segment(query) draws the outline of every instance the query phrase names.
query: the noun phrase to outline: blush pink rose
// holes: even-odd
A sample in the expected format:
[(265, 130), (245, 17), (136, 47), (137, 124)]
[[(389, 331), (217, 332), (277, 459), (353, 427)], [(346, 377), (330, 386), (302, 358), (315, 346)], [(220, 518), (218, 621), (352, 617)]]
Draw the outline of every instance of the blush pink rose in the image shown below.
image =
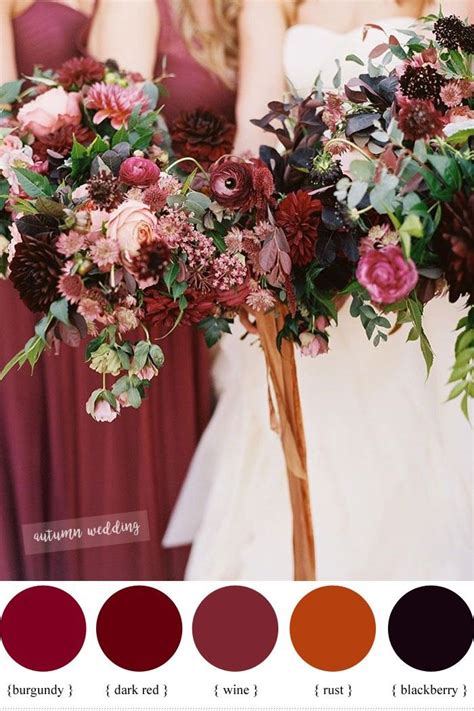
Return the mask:
[(155, 184), (158, 180), (160, 176), (160, 168), (149, 159), (133, 156), (125, 160), (120, 167), (119, 180), (125, 184), (144, 188)]
[(372, 300), (377, 303), (386, 304), (392, 304), (406, 297), (416, 285), (418, 280), (418, 274), (415, 263), (410, 259), (406, 260), (400, 247), (396, 245), (390, 245), (380, 249), (372, 249), (362, 256), (358, 265), (356, 275), (357, 279), (367, 290)]
[(117, 241), (121, 252), (127, 258), (132, 258), (137, 255), (142, 245), (155, 239), (155, 231), (157, 224), (157, 218), (144, 203), (134, 200), (127, 200), (113, 211), (108, 222), (107, 231), (107, 235), (109, 238)]
[(81, 121), (81, 113), (78, 93), (65, 91), (62, 87), (50, 89), (25, 105), (18, 111), (18, 119), (23, 129), (30, 131), (39, 139), (67, 125), (79, 125)]

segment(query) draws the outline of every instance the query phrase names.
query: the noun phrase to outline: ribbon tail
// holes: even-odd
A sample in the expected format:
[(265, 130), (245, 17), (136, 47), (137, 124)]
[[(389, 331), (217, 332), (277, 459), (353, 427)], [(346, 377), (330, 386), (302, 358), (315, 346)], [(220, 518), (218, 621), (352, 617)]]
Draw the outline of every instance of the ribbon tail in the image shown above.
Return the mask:
[(280, 436), (285, 459), (293, 518), (294, 580), (316, 580), (316, 557), (309, 488), (306, 445), (302, 412), (297, 377), (294, 344), (284, 339), (279, 352), (277, 345), (277, 336), (284, 324), (284, 319), (287, 312), (282, 310), (276, 316), (274, 312), (268, 314), (256, 313), (256, 322), (265, 356), (268, 374), (273, 386), (280, 424)]

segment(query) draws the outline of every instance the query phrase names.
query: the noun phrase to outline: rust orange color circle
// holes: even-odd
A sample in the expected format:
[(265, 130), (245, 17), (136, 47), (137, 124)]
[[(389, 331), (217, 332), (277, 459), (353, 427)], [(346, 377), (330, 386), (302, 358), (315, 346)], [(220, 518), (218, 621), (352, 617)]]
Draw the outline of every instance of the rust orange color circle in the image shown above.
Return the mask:
[(295, 649), (301, 658), (314, 668), (326, 671), (339, 671), (348, 669), (359, 663), (369, 652), (375, 639), (376, 625), (373, 613), (365, 599), (353, 590), (340, 586), (325, 586), (314, 590), (308, 594), (298, 603), (291, 618), (290, 629), (291, 638)]

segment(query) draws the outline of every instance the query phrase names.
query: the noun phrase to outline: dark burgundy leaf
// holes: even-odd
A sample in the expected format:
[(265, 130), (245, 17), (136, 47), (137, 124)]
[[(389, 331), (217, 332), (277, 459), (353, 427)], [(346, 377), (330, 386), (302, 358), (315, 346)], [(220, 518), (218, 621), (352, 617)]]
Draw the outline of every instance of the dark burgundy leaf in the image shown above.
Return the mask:
[(372, 127), (373, 127), (375, 121), (378, 121), (381, 117), (381, 113), (369, 113), (367, 114), (358, 114), (354, 116), (349, 117), (346, 128), (346, 134), (348, 137)]
[(315, 255), (318, 263), (324, 266), (328, 266), (334, 262), (337, 252), (337, 234), (333, 232), (324, 230), (320, 232), (320, 234), (316, 243)]
[(30, 215), (26, 215), (16, 220), (16, 224), (21, 234), (26, 236), (37, 237), (44, 235), (59, 235), (59, 222), (54, 216), (43, 214), (32, 214)]

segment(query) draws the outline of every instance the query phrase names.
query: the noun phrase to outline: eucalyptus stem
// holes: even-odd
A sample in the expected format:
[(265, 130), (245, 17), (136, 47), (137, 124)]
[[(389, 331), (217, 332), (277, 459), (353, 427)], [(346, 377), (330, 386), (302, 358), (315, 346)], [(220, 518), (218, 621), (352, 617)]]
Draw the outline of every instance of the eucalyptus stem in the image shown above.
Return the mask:
[(175, 322), (171, 329), (165, 334), (157, 339), (158, 341), (163, 340), (173, 333), (180, 323), (184, 315), (184, 310), (181, 310), (178, 317)]
[(191, 162), (195, 164), (204, 176), (208, 177), (208, 174), (200, 163), (195, 159), (191, 157), (184, 157), (177, 160), (170, 164), (166, 170), (168, 174), (172, 169), (176, 167), (180, 164), (184, 162)]

